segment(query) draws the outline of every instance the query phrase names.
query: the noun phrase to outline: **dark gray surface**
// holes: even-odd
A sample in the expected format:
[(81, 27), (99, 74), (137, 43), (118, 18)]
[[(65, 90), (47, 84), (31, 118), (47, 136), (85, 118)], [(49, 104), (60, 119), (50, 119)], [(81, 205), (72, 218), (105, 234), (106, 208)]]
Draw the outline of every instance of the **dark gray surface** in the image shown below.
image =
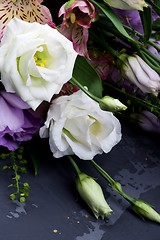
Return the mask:
[[(68, 240), (136, 240), (134, 239), (156, 240), (160, 240), (160, 225), (149, 221), (143, 221), (131, 212), (127, 202), (124, 201), (109, 188), (107, 183), (91, 165), (88, 161), (78, 161), (79, 165), (84, 172), (96, 178), (102, 187), (106, 196), (108, 202), (114, 211), (107, 224), (102, 219), (96, 220), (86, 205), (81, 201), (77, 195), (74, 182), (75, 176), (74, 172), (67, 158), (61, 159), (54, 159), (49, 157), (46, 153), (44, 148), (38, 176), (35, 177), (31, 172), (24, 178), (31, 184), (30, 196), (26, 204), (22, 205), (18, 209), (18, 203), (11, 202), (8, 198), (10, 191), (7, 186), (10, 182), (10, 178), (9, 173), (1, 171), (0, 196), (0, 219), (1, 225), (0, 240)], [(132, 127), (133, 126), (122, 126), (123, 139), (109, 154), (96, 157), (96, 161), (116, 179), (121, 182), (126, 192), (133, 196), (150, 202), (160, 213), (160, 147), (159, 136), (153, 136)], [(4, 164), (1, 160), (0, 165)], [(42, 150), (43, 143), (40, 147)]]

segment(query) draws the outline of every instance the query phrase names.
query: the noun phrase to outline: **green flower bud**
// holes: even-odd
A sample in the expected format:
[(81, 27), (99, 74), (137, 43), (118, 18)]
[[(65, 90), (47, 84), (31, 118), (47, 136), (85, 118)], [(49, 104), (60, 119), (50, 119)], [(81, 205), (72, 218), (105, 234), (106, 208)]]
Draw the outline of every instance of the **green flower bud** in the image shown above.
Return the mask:
[(122, 191), (122, 187), (120, 183), (118, 182), (114, 182), (114, 184), (112, 186), (113, 189), (119, 193), (120, 193), (124, 192)]
[(26, 200), (26, 198), (24, 197), (20, 197), (19, 201), (22, 203), (24, 203)]
[(76, 178), (76, 183), (77, 189), (79, 193), (82, 198), (87, 204), (91, 209), (95, 217), (98, 219), (99, 215), (102, 219), (107, 216), (111, 214), (112, 210), (107, 203), (104, 197), (102, 190), (100, 186), (93, 178), (89, 176), (84, 173), (79, 173), (78, 176), (77, 180)]
[(16, 196), (13, 192), (11, 195), (10, 193), (10, 198), (11, 200), (15, 200), (16, 198)]
[(152, 206), (145, 202), (141, 200), (135, 200), (133, 203), (132, 209), (139, 215), (143, 218), (144, 217), (156, 222), (160, 223), (160, 214), (156, 212)]
[(102, 98), (99, 102), (100, 108), (103, 110), (114, 112), (126, 110), (128, 108), (117, 99), (115, 99), (109, 96), (106, 96)]
[(29, 190), (30, 188), (29, 184), (27, 182), (23, 183), (23, 185), (25, 190)]
[(5, 170), (9, 168), (9, 166), (5, 165), (5, 167), (4, 165), (2, 169)]

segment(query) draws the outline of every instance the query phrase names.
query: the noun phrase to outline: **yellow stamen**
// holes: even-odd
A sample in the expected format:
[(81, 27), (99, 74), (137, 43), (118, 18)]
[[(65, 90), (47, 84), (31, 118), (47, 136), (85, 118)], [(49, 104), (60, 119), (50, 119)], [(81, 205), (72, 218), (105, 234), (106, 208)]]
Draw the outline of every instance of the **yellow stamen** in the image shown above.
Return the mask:
[(44, 67), (46, 66), (46, 60), (41, 60), (41, 63), (40, 61), (39, 66)]
[(76, 20), (76, 15), (74, 13), (70, 13), (70, 20), (72, 24), (74, 24)]
[(38, 59), (35, 53), (34, 58), (34, 59), (36, 63)]
[(41, 58), (36, 54), (35, 53), (34, 58), (35, 62), (37, 66), (44, 67), (42, 68), (46, 67), (47, 60), (46, 62), (46, 60)]

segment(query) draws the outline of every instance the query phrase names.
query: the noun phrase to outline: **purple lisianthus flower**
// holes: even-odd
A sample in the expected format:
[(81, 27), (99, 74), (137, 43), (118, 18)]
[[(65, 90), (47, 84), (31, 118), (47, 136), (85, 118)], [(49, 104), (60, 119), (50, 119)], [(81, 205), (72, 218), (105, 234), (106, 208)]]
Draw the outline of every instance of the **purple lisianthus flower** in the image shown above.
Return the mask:
[(41, 115), (36, 116), (36, 112), (32, 111), (27, 103), (23, 102), (21, 98), (19, 98), (16, 94), (12, 93), (8, 93), (4, 91), (0, 91), (0, 146), (2, 146), (6, 147), (10, 150), (12, 151), (16, 150), (19, 146), (21, 142), (31, 140), (33, 136), (43, 123), (43, 118), (39, 116)]
[(123, 24), (127, 25), (132, 28), (139, 32), (139, 33), (143, 33), (143, 27), (142, 25), (140, 16), (138, 11), (136, 10), (126, 10), (114, 9), (114, 11), (118, 16), (121, 20)]
[(146, 131), (159, 134), (160, 132), (160, 122), (158, 118), (152, 113), (146, 110), (145, 110), (140, 113), (142, 114), (139, 114), (139, 123), (140, 127)]
[(136, 120), (138, 124), (144, 131), (152, 133), (160, 134), (160, 121), (156, 115), (152, 113), (147, 110), (143, 110), (142, 112), (138, 113), (133, 113), (129, 116), (133, 119)]

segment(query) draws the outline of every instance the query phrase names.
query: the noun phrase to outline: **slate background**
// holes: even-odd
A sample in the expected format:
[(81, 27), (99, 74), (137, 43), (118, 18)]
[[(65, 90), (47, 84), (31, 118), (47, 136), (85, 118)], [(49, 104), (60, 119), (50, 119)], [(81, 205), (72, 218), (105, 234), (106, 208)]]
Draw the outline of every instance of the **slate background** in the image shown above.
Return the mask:
[[(131, 210), (127, 202), (123, 200), (111, 190), (107, 183), (91, 165), (88, 161), (77, 160), (82, 171), (96, 178), (99, 183), (102, 187), (107, 200), (114, 212), (111, 216), (108, 223), (104, 222), (102, 219), (96, 220), (87, 206), (78, 196), (75, 187), (75, 174), (71, 165), (67, 158), (59, 159), (54, 159), (47, 149), (47, 143), (42, 141), (39, 145), (41, 160), (37, 177), (31, 171), (23, 178), (31, 184), (30, 196), (25, 205), (18, 206), (17, 202), (13, 203), (8, 199), (11, 189), (6, 188), (10, 182), (10, 173), (0, 170), (1, 179), (0, 184), (0, 221), (1, 225), (0, 240), (53, 240), (116, 240), (122, 240), (126, 239), (133, 240), (137, 239), (156, 240), (160, 240), (160, 225), (149, 221), (144, 221), (135, 215)], [(114, 147), (110, 153), (106, 155), (98, 155), (95, 159), (109, 174), (121, 183), (125, 191), (134, 197), (143, 199), (156, 207), (156, 210), (160, 212), (160, 157), (159, 136), (149, 134), (131, 125), (123, 123), (122, 128), (123, 137), (120, 143)], [(1, 159), (0, 166), (2, 167), (4, 163)]]

